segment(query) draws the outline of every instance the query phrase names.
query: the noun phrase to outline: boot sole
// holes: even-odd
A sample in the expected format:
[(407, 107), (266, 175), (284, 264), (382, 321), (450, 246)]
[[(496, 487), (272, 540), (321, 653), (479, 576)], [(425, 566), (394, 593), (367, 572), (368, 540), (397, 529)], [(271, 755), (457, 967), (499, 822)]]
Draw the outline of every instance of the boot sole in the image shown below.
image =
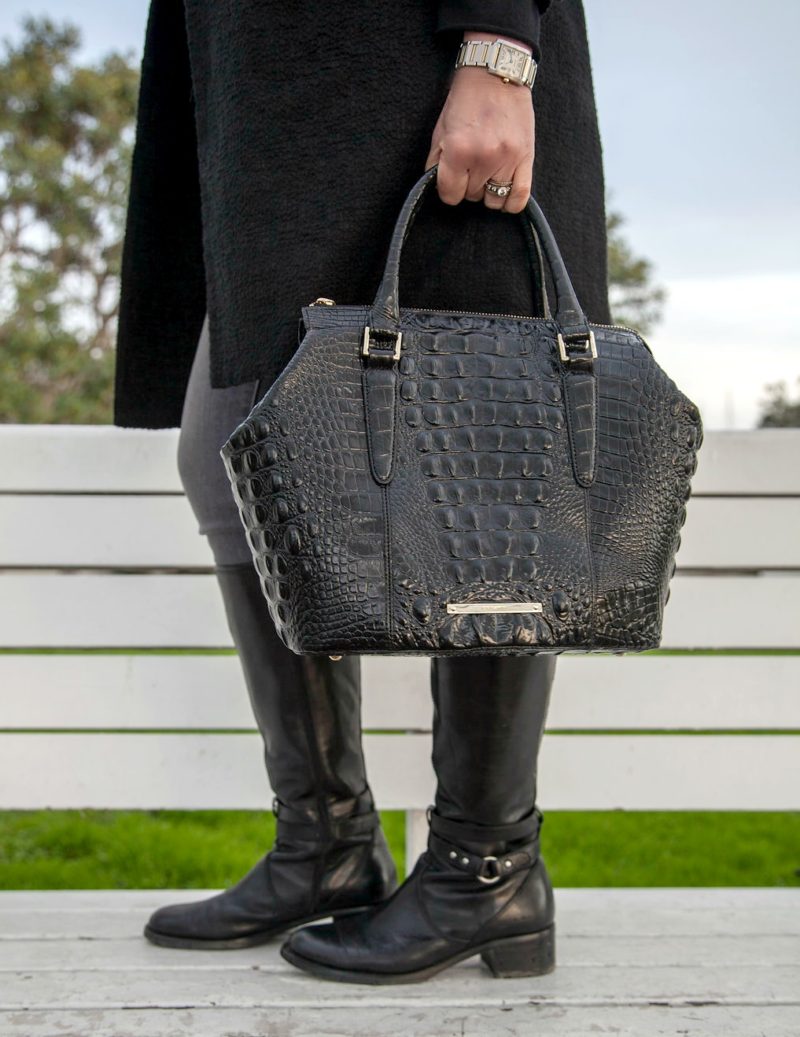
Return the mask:
[(146, 938), (155, 945), (171, 948), (213, 950), (239, 949), (262, 945), (281, 935), (311, 922), (361, 913), (374, 905), (370, 904), (362, 907), (333, 910), (303, 917), (266, 930), (262, 930), (243, 936), (225, 939), (217, 939), (181, 937), (163, 933), (145, 924), (143, 932)]
[(556, 965), (555, 948), (555, 922), (546, 928), (529, 934), (493, 940), (459, 952), (442, 961), (416, 971), (401, 973), (383, 973), (343, 969), (325, 965), (299, 954), (284, 944), (280, 952), (283, 958), (300, 969), (319, 977), (336, 981), (374, 985), (403, 984), (421, 982), (458, 963), (479, 954), (495, 978), (517, 978), (544, 975), (554, 971)]

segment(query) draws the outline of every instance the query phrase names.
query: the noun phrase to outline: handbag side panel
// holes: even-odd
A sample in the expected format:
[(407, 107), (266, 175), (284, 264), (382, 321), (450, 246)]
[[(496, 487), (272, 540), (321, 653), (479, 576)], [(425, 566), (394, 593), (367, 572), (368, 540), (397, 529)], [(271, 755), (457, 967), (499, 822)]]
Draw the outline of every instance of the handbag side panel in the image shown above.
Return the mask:
[(293, 358), (244, 422), (233, 433), (221, 451), (271, 615), (281, 640), (296, 653), (322, 654), (346, 648), (349, 652), (369, 652), (371, 647), (385, 645), (387, 607), (385, 565), (386, 529), (381, 489), (373, 480), (369, 469), (358, 351), (363, 325), (344, 321), (334, 328), (308, 331)]
[(595, 367), (598, 384), (598, 453), (595, 479), (587, 491), (590, 508), (590, 534), (595, 592), (595, 642), (598, 648), (641, 650), (660, 646), (663, 614), (686, 513), (686, 504), (702, 438), (702, 424), (698, 408), (678, 388), (657, 363), (643, 340), (633, 332), (594, 326), (598, 352)]

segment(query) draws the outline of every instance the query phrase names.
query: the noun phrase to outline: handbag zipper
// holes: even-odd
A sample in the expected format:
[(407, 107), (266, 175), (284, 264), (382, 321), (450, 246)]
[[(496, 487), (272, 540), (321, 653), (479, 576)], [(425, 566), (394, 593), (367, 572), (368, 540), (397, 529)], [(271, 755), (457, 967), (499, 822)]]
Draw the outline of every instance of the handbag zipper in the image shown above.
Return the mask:
[[(512, 313), (499, 313), (492, 311), (440, 310), (433, 308), (424, 308), (414, 307), (414, 312), (444, 313), (482, 316), (507, 317), (532, 321), (542, 321), (554, 323), (554, 318)], [(589, 321), (589, 325), (612, 329), (629, 331), (641, 339), (641, 334), (636, 330), (626, 326), (615, 324), (604, 324), (599, 322)], [(322, 305), (331, 306), (336, 305), (333, 299), (318, 297), (311, 305)], [(362, 308), (369, 309), (368, 305)]]
[[(516, 318), (532, 321), (542, 321), (555, 323), (555, 317), (545, 317), (521, 314), (503, 313), (498, 313), (491, 311), (440, 310), (432, 308), (414, 308), (415, 312), (450, 313), (469, 315), (479, 315)], [(640, 333), (634, 329), (622, 325), (614, 324), (605, 324), (593, 321), (588, 321), (589, 324), (594, 326), (628, 331), (640, 337)]]

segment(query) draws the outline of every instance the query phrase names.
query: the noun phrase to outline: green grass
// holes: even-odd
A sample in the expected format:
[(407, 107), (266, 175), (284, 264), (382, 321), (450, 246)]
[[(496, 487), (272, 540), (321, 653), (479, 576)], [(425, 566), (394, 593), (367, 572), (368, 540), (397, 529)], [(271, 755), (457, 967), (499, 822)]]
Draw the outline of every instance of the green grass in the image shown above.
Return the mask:
[[(270, 813), (207, 811), (86, 811), (14, 812), (0, 813), (0, 889), (159, 888), (222, 888), (236, 881), (273, 844), (275, 820)], [(800, 812), (697, 812), (547, 811), (542, 832), (542, 852), (555, 886), (800, 886)], [(383, 812), (383, 825), (402, 875), (404, 816), (399, 812)]]

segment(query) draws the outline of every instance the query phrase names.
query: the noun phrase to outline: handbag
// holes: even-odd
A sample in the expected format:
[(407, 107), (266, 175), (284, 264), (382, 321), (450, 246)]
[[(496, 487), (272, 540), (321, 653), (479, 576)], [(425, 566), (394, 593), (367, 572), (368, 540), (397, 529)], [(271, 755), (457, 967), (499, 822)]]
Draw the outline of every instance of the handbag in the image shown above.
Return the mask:
[[(401, 250), (420, 203), (436, 176), (435, 164), (413, 185), (396, 220), (380, 285), (372, 305), (338, 305), (324, 298), (301, 308), (305, 334), (289, 363), (220, 450), (272, 619), (282, 642), (296, 654), (498, 655), (543, 652), (636, 652), (657, 648), (703, 430), (698, 408), (661, 369), (643, 338), (633, 328), (590, 323), (580, 307), (553, 233), (532, 194), (523, 213), (544, 316), (407, 308), (399, 305), (398, 280)], [(545, 261), (554, 287), (555, 314), (551, 313), (545, 282)]]

